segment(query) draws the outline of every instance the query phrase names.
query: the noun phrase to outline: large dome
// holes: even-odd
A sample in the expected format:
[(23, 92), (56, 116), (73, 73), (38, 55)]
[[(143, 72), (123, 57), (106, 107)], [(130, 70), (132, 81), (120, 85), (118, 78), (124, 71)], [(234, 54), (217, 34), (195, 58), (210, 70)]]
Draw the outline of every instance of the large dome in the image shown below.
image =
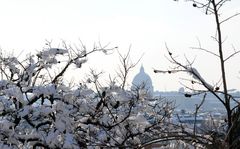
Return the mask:
[(145, 67), (141, 66), (140, 71), (134, 78), (132, 82), (132, 86), (134, 87), (138, 87), (144, 85), (145, 88), (151, 93), (153, 93), (154, 90), (153, 89), (152, 81), (150, 77), (146, 72), (145, 74), (144, 68)]

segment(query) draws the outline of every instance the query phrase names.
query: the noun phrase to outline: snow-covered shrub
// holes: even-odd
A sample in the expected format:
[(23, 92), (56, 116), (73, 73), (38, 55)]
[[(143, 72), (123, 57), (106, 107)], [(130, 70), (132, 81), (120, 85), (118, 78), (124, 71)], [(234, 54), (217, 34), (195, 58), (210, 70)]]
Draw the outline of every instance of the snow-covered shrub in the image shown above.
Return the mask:
[[(92, 78), (86, 80), (86, 83), (82, 83), (78, 86), (71, 86), (66, 84), (64, 80), (65, 73), (70, 65), (75, 65), (78, 69), (87, 61), (86, 57), (93, 52), (100, 51), (107, 53), (106, 49), (102, 49), (94, 48), (91, 52), (86, 52), (86, 49), (76, 51), (72, 51), (67, 49), (53, 48), (48, 47), (34, 55), (29, 56), (22, 61), (15, 57), (0, 57), (1, 69), (0, 92), (0, 148), (34, 148), (38, 147), (49, 148), (63, 148), (70, 149), (98, 147), (136, 147), (147, 142), (151, 138), (153, 139), (162, 135), (167, 128), (163, 127), (164, 119), (169, 117), (157, 113), (168, 113), (162, 112), (163, 108), (158, 108), (164, 106), (160, 99), (148, 100), (150, 97), (143, 94), (136, 96), (140, 91), (132, 91), (124, 90), (121, 86), (116, 84), (104, 87), (100, 87), (98, 83), (99, 76), (94, 73)], [(150, 116), (155, 116), (155, 121), (150, 123)], [(87, 84), (94, 84), (95, 88), (89, 88)]]

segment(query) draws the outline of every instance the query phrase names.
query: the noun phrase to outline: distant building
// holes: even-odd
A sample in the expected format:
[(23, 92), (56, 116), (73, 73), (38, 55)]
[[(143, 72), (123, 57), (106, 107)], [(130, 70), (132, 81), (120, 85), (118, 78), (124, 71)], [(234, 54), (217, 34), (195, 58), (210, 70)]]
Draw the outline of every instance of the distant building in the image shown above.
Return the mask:
[(131, 86), (132, 90), (134, 88), (143, 88), (147, 90), (147, 92), (152, 94), (154, 91), (153, 84), (152, 86), (152, 81), (149, 75), (144, 71), (144, 67), (142, 65), (139, 72), (136, 76), (135, 76), (132, 82), (132, 88)]

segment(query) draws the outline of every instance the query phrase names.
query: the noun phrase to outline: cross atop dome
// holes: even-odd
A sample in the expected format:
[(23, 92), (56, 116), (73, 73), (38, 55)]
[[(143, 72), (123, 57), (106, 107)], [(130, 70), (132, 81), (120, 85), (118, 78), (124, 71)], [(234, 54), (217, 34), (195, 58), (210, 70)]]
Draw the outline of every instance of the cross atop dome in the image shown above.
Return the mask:
[(145, 73), (143, 65), (141, 65), (140, 72), (141, 73)]

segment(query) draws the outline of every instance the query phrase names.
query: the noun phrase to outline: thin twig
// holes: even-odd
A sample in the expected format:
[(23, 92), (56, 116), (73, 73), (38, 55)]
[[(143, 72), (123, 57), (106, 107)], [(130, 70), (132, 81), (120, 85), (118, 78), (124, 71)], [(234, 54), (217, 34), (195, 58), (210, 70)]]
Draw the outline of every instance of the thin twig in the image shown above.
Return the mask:
[(240, 15), (240, 13), (237, 13), (221, 21), (220, 24), (221, 24), (239, 15)]

